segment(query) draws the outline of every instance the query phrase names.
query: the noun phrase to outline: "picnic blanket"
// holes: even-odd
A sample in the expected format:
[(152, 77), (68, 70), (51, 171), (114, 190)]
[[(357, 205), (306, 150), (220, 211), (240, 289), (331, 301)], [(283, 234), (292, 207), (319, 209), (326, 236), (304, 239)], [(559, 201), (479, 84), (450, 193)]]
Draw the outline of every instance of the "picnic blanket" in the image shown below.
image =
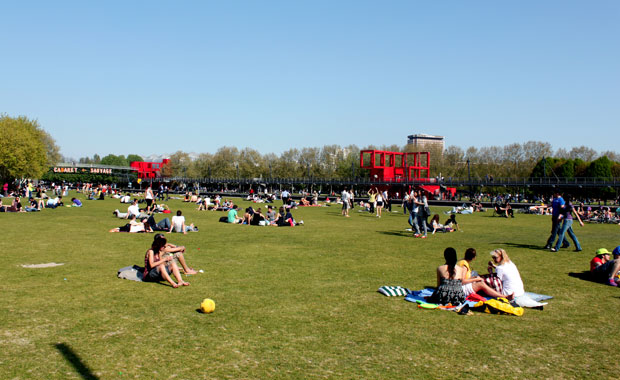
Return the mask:
[[(523, 296), (517, 297), (514, 301), (515, 304), (521, 307), (534, 308), (541, 308), (549, 303), (542, 303), (539, 301), (545, 301), (553, 298), (552, 296), (530, 292), (526, 292)], [(418, 307), (432, 309), (438, 307), (432, 307), (437, 305), (426, 302), (426, 297), (430, 297), (434, 293), (434, 288), (424, 288), (426, 289), (412, 291), (405, 297), (405, 301), (412, 302), (418, 304)], [(466, 305), (472, 307), (482, 298), (487, 300), (490, 298), (477, 295), (477, 299), (473, 298), (471, 294), (462, 305)], [(444, 310), (453, 310), (458, 309), (459, 304), (452, 308), (440, 307)]]
[(122, 279), (126, 279), (134, 281), (142, 282), (143, 278), (144, 268), (137, 265), (133, 265), (119, 269), (118, 272), (117, 277)]
[(411, 292), (409, 289), (399, 286), (383, 286), (378, 289), (378, 292), (386, 296), (405, 296)]

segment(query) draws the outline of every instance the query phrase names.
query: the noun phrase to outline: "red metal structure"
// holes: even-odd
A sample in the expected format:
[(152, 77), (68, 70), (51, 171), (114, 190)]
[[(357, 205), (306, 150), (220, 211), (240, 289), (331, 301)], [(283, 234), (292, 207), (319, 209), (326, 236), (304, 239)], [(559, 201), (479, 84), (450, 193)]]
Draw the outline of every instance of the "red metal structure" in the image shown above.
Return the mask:
[[(434, 183), (435, 179), (430, 178), (430, 152), (416, 152), (406, 153), (375, 150), (362, 150), (360, 153), (360, 168), (370, 170), (370, 175), (372, 179), (382, 182), (395, 182), (418, 181)], [(423, 190), (433, 196), (439, 196), (442, 189), (439, 185), (432, 184), (418, 185)], [(447, 192), (454, 196), (456, 192), (456, 188), (449, 188), (443, 187), (443, 191)]]
[(360, 153), (360, 168), (370, 170), (371, 178), (382, 181), (390, 181), (429, 180), (430, 176), (430, 152), (417, 152), (407, 153), (373, 150), (362, 150)]
[(145, 162), (135, 161), (130, 163), (130, 167), (137, 169), (138, 178), (147, 179), (157, 178), (161, 177), (161, 170), (165, 165), (169, 164), (170, 160), (164, 158), (162, 162)]

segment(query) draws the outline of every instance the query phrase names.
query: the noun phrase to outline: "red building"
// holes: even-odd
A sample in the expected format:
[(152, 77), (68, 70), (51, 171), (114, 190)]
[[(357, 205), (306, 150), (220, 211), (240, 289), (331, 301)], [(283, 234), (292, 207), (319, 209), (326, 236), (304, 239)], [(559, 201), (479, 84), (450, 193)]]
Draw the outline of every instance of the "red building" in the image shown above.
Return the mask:
[(371, 178), (382, 181), (391, 181), (428, 180), (430, 176), (430, 152), (418, 152), (408, 153), (394, 152), (375, 150), (362, 150), (360, 153), (360, 168), (370, 170)]
[[(373, 150), (362, 150), (360, 153), (360, 168), (369, 170), (371, 178), (377, 181), (384, 182), (395, 182), (418, 181), (429, 182), (429, 184), (419, 185), (420, 188), (433, 196), (440, 195), (442, 189), (439, 185), (433, 184), (436, 180), (430, 178), (430, 152), (413, 152), (407, 153)], [(453, 197), (456, 192), (456, 188), (445, 188), (444, 186), (443, 190), (449, 192)]]
[(161, 173), (162, 168), (171, 161), (168, 159), (163, 159), (163, 162), (145, 162), (135, 161), (130, 163), (130, 167), (137, 169), (138, 177), (142, 179), (147, 179), (158, 178), (162, 176)]

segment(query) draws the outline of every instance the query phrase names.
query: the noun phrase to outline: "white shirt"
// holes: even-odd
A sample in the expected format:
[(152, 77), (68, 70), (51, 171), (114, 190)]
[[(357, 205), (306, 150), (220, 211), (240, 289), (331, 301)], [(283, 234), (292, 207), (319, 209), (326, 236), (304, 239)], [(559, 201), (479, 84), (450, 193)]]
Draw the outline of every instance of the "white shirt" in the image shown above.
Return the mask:
[(346, 191), (343, 191), (342, 194), (341, 198), (343, 202), (347, 202), (350, 198), (350, 194)]
[(518, 270), (516, 266), (513, 262), (509, 262), (504, 264), (497, 267), (496, 270), (498, 277), (502, 282), (504, 295), (509, 295), (513, 293), (515, 297), (523, 296), (524, 292), (524, 286)]
[(178, 216), (176, 215), (172, 217), (172, 226), (174, 231), (177, 232), (184, 232), (183, 229), (183, 224), (185, 223), (185, 219), (184, 216)]
[(133, 204), (128, 207), (128, 212), (129, 216), (133, 215), (137, 216), (136, 217), (140, 215), (139, 207), (137, 204)]

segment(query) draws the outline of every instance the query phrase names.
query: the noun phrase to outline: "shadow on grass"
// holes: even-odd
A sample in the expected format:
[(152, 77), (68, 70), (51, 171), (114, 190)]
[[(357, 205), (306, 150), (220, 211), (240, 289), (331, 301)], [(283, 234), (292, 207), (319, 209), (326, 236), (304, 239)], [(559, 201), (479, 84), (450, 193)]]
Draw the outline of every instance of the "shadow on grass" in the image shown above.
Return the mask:
[(411, 231), (378, 231), (378, 233), (379, 233), (392, 236), (398, 236), (413, 237), (413, 235)]
[(582, 280), (598, 284), (607, 286), (599, 281), (594, 277), (590, 271), (584, 271), (582, 272), (570, 272), (569, 271), (568, 276)]
[(530, 244), (515, 243), (507, 242), (495, 242), (491, 244), (504, 245), (516, 248), (521, 248), (534, 250), (538, 250), (547, 251), (543, 246)]
[(55, 344), (55, 347), (75, 369), (79, 373), (83, 379), (92, 380), (98, 380), (99, 378), (93, 374), (90, 369), (73, 350), (72, 348), (64, 343)]

